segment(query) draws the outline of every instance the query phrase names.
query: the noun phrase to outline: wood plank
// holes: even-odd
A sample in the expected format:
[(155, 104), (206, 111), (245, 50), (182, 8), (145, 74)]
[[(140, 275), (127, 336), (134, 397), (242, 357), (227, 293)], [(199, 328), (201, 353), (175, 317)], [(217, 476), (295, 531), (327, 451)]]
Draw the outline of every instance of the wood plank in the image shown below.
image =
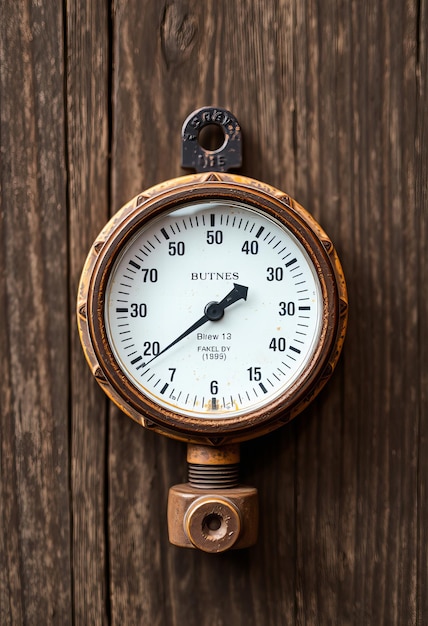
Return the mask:
[(0, 326), (1, 366), (0, 382), (1, 414), (0, 429), (1, 451), (0, 482), (1, 511), (0, 522), (0, 622), (6, 624), (30, 623), (34, 624), (71, 623), (71, 589), (68, 428), (68, 367), (67, 212), (64, 127), (62, 9), (60, 5), (32, 4), (25, 2), (4, 3), (0, 27), (1, 135), (1, 202), (0, 221), (1, 255), (0, 294), (2, 322)]
[(417, 609), (415, 618), (416, 624), (423, 624), (428, 615), (428, 595), (426, 591), (428, 587), (428, 418), (428, 324), (428, 299), (426, 295), (428, 280), (428, 257), (427, 252), (428, 222), (428, 157), (426, 147), (428, 143), (428, 126), (426, 119), (428, 96), (428, 41), (427, 30), (428, 16), (426, 3), (419, 3), (418, 8), (415, 37), (416, 43), (416, 112), (414, 158), (415, 205), (416, 235), (414, 244), (418, 258), (418, 267), (417, 298), (413, 311), (411, 330), (416, 337), (419, 347), (417, 367), (418, 375), (415, 392), (418, 403), (413, 417), (418, 423), (417, 482), (416, 486), (418, 502), (417, 535), (418, 540), (416, 593), (417, 597)]
[(319, 211), (342, 255), (350, 289), (351, 318), (345, 353), (339, 372), (344, 374), (342, 394), (334, 395), (335, 380), (328, 391), (328, 402), (320, 398), (317, 434), (309, 428), (299, 440), (300, 516), (312, 519), (301, 539), (301, 551), (298, 556), (301, 593), (298, 616), (303, 620), (314, 620), (320, 614), (330, 623), (406, 623), (416, 611), (415, 587), (417, 543), (416, 531), (416, 485), (417, 424), (413, 419), (418, 400), (414, 390), (418, 344), (412, 334), (410, 321), (414, 307), (416, 283), (405, 278), (417, 274), (418, 259), (412, 246), (417, 230), (414, 207), (414, 174), (412, 167), (415, 111), (413, 98), (415, 82), (415, 47), (410, 33), (415, 20), (414, 7), (407, 6), (391, 12), (390, 2), (362, 12), (354, 5), (351, 12), (339, 11), (337, 6), (309, 5), (305, 24), (314, 24), (315, 33), (303, 45), (316, 64), (312, 71), (317, 86), (309, 88), (306, 104), (313, 129), (318, 129), (322, 172), (310, 172), (320, 205)]
[(71, 464), (72, 554), (73, 572), (73, 613), (76, 624), (95, 624), (108, 623), (109, 605), (107, 542), (107, 510), (106, 437), (108, 416), (106, 399), (96, 384), (83, 356), (75, 320), (77, 287), (84, 261), (95, 238), (108, 219), (109, 203), (109, 80), (111, 69), (109, 33), (109, 6), (107, 2), (88, 3), (76, 0), (67, 3), (66, 43), (67, 65), (67, 121), (70, 261), (69, 268), (70, 294), (71, 423), (70, 434)]
[[(422, 164), (417, 179), (413, 164), (417, 112), (414, 98), (418, 76), (416, 40), (417, 3), (384, 2), (379, 5), (257, 2), (241, 3), (205, 2), (203, 9), (180, 1), (157, 11), (153, 5), (144, 16), (118, 2), (116, 16), (115, 140), (113, 155), (113, 199), (116, 207), (148, 185), (179, 174), (179, 127), (191, 109), (211, 102), (230, 107), (240, 120), (244, 134), (245, 172), (285, 189), (315, 214), (336, 243), (348, 276), (351, 305), (351, 325), (343, 359), (334, 378), (313, 407), (288, 428), (243, 448), (247, 464), (255, 456), (249, 475), (260, 490), (264, 512), (259, 544), (251, 551), (212, 557), (168, 547), (165, 536), (148, 528), (150, 516), (139, 529), (134, 517), (111, 534), (110, 543), (116, 564), (112, 579), (120, 582), (112, 618), (122, 620), (125, 606), (138, 606), (128, 619), (151, 615), (156, 605), (159, 623), (203, 623), (208, 613), (213, 623), (338, 623), (410, 623), (420, 608), (416, 592), (418, 541), (418, 422), (413, 419), (422, 400), (416, 386), (420, 348), (412, 327), (421, 261), (413, 248), (421, 226), (415, 207), (415, 193), (421, 193)], [(164, 529), (160, 503), (176, 477), (179, 456), (175, 442), (157, 443), (151, 434), (138, 435), (134, 426), (112, 420), (112, 443), (119, 440), (128, 453), (125, 476), (112, 444), (112, 474), (132, 483)], [(121, 578), (129, 566), (131, 546), (135, 549), (133, 566), (148, 583), (143, 597), (135, 579), (131, 589)], [(112, 487), (111, 499), (117, 512), (126, 506), (126, 499)], [(128, 546), (126, 565), (119, 554), (124, 544)], [(159, 612), (159, 588), (163, 594), (163, 609)]]

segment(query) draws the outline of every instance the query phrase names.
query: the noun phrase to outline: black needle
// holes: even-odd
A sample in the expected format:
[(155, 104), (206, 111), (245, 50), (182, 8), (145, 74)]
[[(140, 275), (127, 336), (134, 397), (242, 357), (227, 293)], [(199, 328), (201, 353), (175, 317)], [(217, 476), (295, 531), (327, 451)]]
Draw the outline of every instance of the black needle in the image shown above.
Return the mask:
[(204, 315), (177, 338), (161, 351), (144, 364), (145, 367), (154, 360), (204, 324), (209, 321), (218, 321), (223, 317), (225, 309), (234, 303), (241, 299), (247, 300), (248, 287), (247, 287), (234, 283), (234, 288), (219, 302), (211, 302), (206, 305)]

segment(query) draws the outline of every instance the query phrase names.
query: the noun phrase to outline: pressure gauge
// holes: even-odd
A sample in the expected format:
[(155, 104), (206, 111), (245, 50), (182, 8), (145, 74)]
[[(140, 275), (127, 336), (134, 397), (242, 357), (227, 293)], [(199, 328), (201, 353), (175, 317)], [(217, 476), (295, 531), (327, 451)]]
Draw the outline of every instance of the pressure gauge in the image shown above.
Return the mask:
[[(266, 433), (293, 418), (313, 399), (331, 375), (340, 354), (346, 328), (347, 298), (343, 272), (332, 242), (310, 214), (287, 194), (259, 181), (224, 172), (240, 162), (240, 128), (230, 111), (208, 107), (192, 113), (183, 126), (183, 163), (198, 169), (199, 173), (164, 182), (141, 193), (124, 206), (104, 228), (91, 249), (83, 271), (79, 290), (78, 323), (85, 354), (94, 374), (106, 393), (125, 413), (145, 427), (184, 441), (211, 446), (232, 444)], [(208, 125), (218, 126), (224, 133), (224, 143), (215, 150), (204, 149), (198, 141), (201, 129)]]

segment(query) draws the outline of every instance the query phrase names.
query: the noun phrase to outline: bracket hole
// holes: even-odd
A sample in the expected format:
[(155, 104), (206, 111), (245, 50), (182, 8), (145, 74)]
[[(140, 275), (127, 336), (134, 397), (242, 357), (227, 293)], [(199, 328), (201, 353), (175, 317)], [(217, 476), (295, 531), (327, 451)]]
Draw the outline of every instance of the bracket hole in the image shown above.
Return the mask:
[(202, 148), (208, 151), (214, 152), (221, 149), (224, 145), (226, 141), (226, 136), (221, 126), (217, 124), (211, 123), (203, 126), (199, 132), (198, 137), (198, 142)]

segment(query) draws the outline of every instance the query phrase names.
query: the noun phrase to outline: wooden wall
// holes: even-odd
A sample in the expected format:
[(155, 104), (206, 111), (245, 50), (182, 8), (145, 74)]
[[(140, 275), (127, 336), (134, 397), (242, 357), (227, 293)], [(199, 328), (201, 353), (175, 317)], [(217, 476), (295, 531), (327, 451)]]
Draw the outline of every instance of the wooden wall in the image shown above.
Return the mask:
[[(423, 625), (428, 623), (428, 544), (427, 275), (427, 4), (425, 0), (307, 0), (204, 0), (138, 0), (41, 2), (2, 0), (0, 25), (1, 187), (0, 238), (0, 624), (95, 624), (165, 626)], [(74, 298), (83, 261), (95, 236), (111, 214), (136, 193), (160, 181), (180, 175), (180, 128), (189, 112), (208, 103), (229, 107), (241, 123), (244, 139), (244, 174), (263, 180), (288, 192), (315, 215), (336, 244), (349, 283), (350, 325), (342, 359), (331, 382), (305, 414), (280, 431), (243, 446), (243, 480), (259, 488), (262, 511), (260, 535), (256, 548), (215, 556), (171, 547), (167, 540), (165, 512), (168, 487), (185, 479), (185, 446), (144, 431), (108, 404), (84, 361), (76, 331)]]

